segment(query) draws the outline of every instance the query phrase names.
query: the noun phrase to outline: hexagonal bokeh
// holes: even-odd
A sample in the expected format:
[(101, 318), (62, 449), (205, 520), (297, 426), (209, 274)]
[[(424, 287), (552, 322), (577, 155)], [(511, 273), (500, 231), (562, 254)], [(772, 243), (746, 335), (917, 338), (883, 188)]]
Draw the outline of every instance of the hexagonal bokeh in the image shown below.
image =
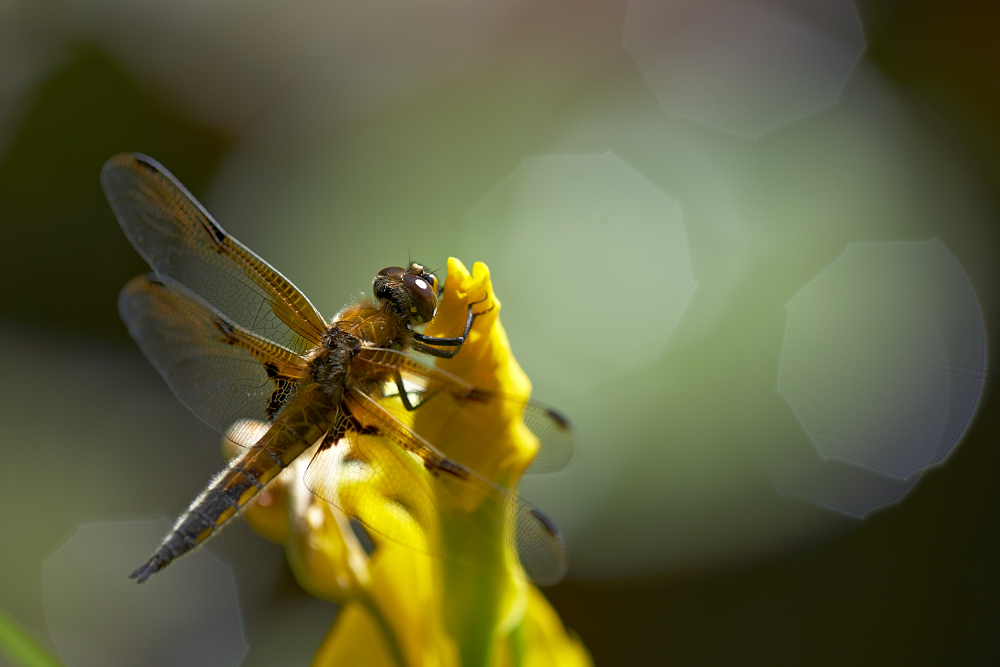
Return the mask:
[[(505, 325), (515, 338), (518, 357), (535, 379), (577, 393), (608, 379), (642, 369), (659, 359), (695, 288), (679, 205), (612, 153), (602, 155), (534, 158), (525, 160), (518, 169), (465, 216), (462, 256), (479, 258), (504, 279), (500, 292)], [(622, 344), (627, 344), (628, 354), (622, 354)]]
[(666, 112), (751, 138), (834, 104), (864, 47), (863, 33), (850, 0), (630, 0), (623, 44), (633, 55)]
[(791, 438), (771, 443), (770, 449), (760, 460), (764, 471), (771, 484), (782, 497), (794, 497), (851, 516), (862, 518), (873, 511), (901, 500), (919, 479), (918, 473), (904, 479), (883, 474), (876, 471), (831, 458), (824, 460), (819, 457), (803, 433), (800, 443)]
[(902, 499), (919, 479), (919, 474), (903, 479), (833, 458), (822, 459), (793, 411), (778, 389), (778, 370), (781, 364), (787, 315), (782, 307), (760, 321), (747, 332), (745, 352), (739, 384), (739, 399), (734, 416), (734, 424), (740, 441), (751, 450), (772, 488), (782, 497), (796, 498), (843, 515), (859, 518)]
[(232, 569), (203, 548), (187, 555), (140, 586), (127, 575), (150, 556), (171, 525), (162, 520), (81, 525), (76, 534), (46, 561), (44, 569), (44, 603), (51, 632), (61, 657), (68, 665), (147, 665), (208, 666), (240, 664), (247, 649)]
[(940, 241), (852, 244), (843, 255), (788, 302), (786, 332), (778, 385), (819, 454), (905, 479), (943, 460), (957, 443), (972, 419), (986, 375), (985, 336), (982, 317), (973, 290), (959, 264)]

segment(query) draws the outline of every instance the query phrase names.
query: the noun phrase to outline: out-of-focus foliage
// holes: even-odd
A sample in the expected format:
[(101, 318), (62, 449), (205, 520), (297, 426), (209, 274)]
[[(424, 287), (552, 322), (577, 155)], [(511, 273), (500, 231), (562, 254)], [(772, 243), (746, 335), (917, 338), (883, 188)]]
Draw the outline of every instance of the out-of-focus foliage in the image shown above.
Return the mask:
[(203, 190), (232, 139), (221, 131), (201, 126), (165, 107), (136, 84), (113, 59), (90, 45), (68, 50), (63, 67), (36, 89), (31, 108), (0, 160), (0, 317), (92, 335), (125, 335), (125, 331), (118, 321), (115, 296), (127, 279), (148, 269), (114, 222), (95, 176), (109, 156), (124, 150), (142, 151), (167, 161), (184, 176), (184, 182), (196, 193)]
[(2, 610), (0, 610), (0, 655), (4, 655), (17, 667), (59, 667), (61, 663), (33, 638), (12, 618)]

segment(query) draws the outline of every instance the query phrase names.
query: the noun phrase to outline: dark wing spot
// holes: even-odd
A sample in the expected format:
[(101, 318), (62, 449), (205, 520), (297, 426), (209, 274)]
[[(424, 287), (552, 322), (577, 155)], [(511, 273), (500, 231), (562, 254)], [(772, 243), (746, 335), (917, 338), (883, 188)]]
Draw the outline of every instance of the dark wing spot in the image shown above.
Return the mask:
[(236, 342), (231, 325), (223, 320), (212, 317), (212, 323), (220, 332), (224, 337), (223, 342), (227, 344), (232, 344)]
[(276, 387), (269, 398), (265, 411), (269, 422), (274, 420), (291, 397), (297, 383), (293, 380), (281, 374), (275, 365), (271, 363), (265, 363), (263, 366), (267, 374), (269, 379), (275, 382)]
[(550, 418), (557, 423), (558, 427), (562, 429), (568, 430), (570, 427), (568, 420), (559, 413), (549, 408), (545, 408), (545, 411)]
[(463, 480), (468, 477), (466, 469), (459, 464), (446, 458), (435, 460), (424, 459), (425, 468), (432, 474), (436, 474), (439, 472), (445, 472)]
[(549, 517), (537, 509), (532, 507), (531, 510), (532, 515), (542, 524), (549, 534), (555, 537), (559, 537), (560, 533), (559, 529)]
[[(226, 233), (216, 224), (214, 224), (210, 221), (206, 221), (205, 227), (217, 245), (221, 246), (226, 241), (227, 237)], [(219, 247), (218, 252), (223, 252), (223, 248)]]

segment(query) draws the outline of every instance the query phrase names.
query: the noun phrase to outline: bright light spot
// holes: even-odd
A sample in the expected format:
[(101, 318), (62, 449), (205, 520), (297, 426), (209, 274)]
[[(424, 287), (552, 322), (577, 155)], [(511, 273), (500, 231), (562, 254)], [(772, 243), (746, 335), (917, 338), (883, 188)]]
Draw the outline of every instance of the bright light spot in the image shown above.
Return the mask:
[(630, 0), (624, 43), (635, 59), (667, 112), (751, 138), (836, 103), (840, 92), (863, 49), (863, 36), (850, 0), (784, 0), (776, 3), (758, 0)]
[(324, 514), (322, 506), (318, 503), (314, 503), (310, 505), (306, 516), (308, 524), (311, 530), (318, 531), (324, 526)]
[(74, 667), (93, 665), (239, 665), (247, 649), (232, 570), (203, 548), (187, 555), (140, 586), (127, 576), (149, 557), (171, 526), (164, 520), (157, 521), (81, 525), (77, 533), (47, 560), (44, 567), (44, 598), (46, 614), (55, 643), (63, 660)]
[[(462, 255), (484, 260), (495, 274), (503, 276), (504, 323), (521, 334), (516, 343), (519, 360), (534, 373), (542, 373), (563, 389), (579, 393), (603, 381), (639, 370), (659, 359), (695, 288), (680, 207), (614, 154), (529, 159), (466, 215)], [(627, 326), (630, 353), (622, 356), (620, 345), (601, 339), (587, 322), (597, 322), (609, 315)]]

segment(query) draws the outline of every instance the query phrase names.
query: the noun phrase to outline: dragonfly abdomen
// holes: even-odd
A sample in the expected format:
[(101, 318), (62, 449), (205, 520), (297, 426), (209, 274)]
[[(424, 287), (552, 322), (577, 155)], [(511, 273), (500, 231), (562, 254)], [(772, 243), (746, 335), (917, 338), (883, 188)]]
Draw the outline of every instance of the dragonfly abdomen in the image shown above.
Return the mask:
[(231, 462), (224, 470), (215, 477), (178, 520), (171, 531), (151, 558), (129, 576), (141, 583), (179, 557), (200, 545), (240, 511), (285, 468), (308, 448), (326, 435), (339, 412), (333, 409), (325, 411), (317, 407), (325, 403), (317, 394), (323, 393), (317, 388), (299, 392), (257, 443)]
[(147, 563), (134, 571), (130, 576), (142, 583), (150, 576), (177, 558), (198, 546), (220, 528), (252, 499), (285, 467), (277, 456), (255, 446), (230, 464), (228, 468), (215, 477), (208, 487), (195, 500), (178, 520), (170, 533)]

